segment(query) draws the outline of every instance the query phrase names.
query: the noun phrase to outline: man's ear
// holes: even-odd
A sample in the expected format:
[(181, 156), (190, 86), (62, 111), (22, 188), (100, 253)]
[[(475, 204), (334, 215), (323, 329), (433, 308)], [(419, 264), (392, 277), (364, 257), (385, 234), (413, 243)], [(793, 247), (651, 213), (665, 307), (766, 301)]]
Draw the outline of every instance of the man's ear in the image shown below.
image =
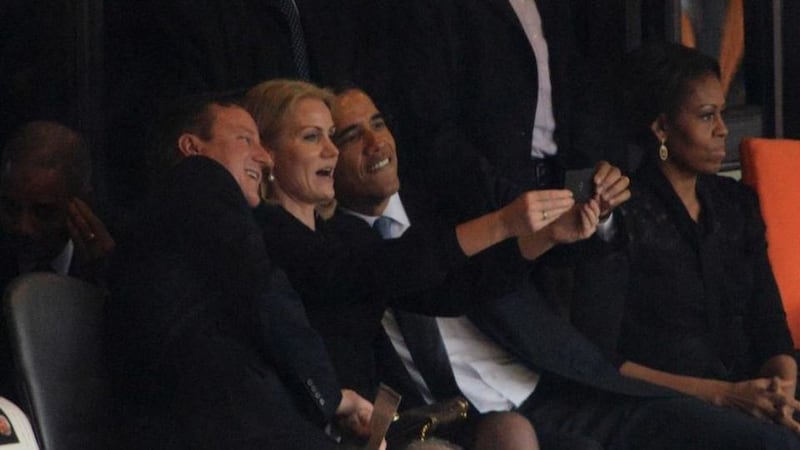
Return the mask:
[(274, 166), (276, 152), (274, 146), (267, 144), (262, 140), (261, 145), (265, 151), (267, 155), (267, 165), (271, 170)]
[(667, 131), (666, 120), (665, 115), (661, 114), (651, 123), (650, 128), (651, 130), (659, 141), (663, 141), (667, 139)]
[(187, 157), (195, 155), (200, 154), (201, 147), (200, 144), (201, 140), (197, 135), (190, 133), (183, 133), (178, 139), (178, 148), (183, 157)]

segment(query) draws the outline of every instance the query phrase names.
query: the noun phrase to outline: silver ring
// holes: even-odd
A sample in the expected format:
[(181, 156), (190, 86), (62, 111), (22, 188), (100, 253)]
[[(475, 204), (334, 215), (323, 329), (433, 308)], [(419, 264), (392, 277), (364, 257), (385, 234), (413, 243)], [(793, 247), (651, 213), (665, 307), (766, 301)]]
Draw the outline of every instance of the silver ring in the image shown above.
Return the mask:
[(548, 219), (548, 215), (546, 210), (542, 210), (542, 220), (546, 220)]

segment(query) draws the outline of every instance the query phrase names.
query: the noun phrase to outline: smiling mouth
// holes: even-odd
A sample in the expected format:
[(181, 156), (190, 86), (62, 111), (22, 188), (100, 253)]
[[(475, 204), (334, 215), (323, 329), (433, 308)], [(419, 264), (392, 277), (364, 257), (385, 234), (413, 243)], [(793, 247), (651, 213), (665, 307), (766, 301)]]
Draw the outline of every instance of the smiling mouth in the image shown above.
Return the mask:
[(379, 161), (374, 164), (367, 167), (367, 171), (370, 172), (374, 172), (379, 170), (389, 165), (390, 161), (390, 158), (386, 158)]
[(332, 177), (333, 175), (334, 169), (329, 167), (330, 168), (324, 168), (317, 171), (316, 174), (319, 176), (328, 177)]
[(245, 174), (250, 178), (256, 181), (260, 181), (261, 177), (261, 173), (259, 170), (251, 169), (245, 169)]

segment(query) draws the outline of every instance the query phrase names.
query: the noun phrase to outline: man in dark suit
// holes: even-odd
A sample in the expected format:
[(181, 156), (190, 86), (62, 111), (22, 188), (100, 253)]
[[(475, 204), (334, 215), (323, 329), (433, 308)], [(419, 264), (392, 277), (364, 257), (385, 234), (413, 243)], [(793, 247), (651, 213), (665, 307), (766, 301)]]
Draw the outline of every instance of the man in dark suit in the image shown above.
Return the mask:
[[(599, 350), (550, 309), (531, 285), (511, 292), (503, 274), (491, 275), (498, 271), (497, 259), (486, 265), (479, 261), (471, 295), (480, 296), (490, 289), (506, 290), (509, 294), (476, 302), (474, 310), (466, 317), (436, 320), (434, 324), (440, 336), (407, 332), (408, 317), (397, 315), (384, 317), (383, 325), (409, 373), (384, 372), (387, 381), (412, 397), (420, 395), (427, 401), (442, 400), (441, 395), (464, 394), (478, 411), (515, 410), (532, 420), (544, 447), (579, 449), (617, 448), (666, 449), (792, 448), (784, 429), (756, 422), (737, 412), (721, 409), (621, 376)], [(389, 220), (388, 232), (375, 226), (384, 238), (396, 238), (417, 221), (412, 205), (400, 200), (394, 140), (376, 106), (363, 91), (352, 89), (339, 94), (332, 110), (340, 154), (335, 182), (341, 212), (334, 218), (339, 230), (351, 230), (343, 238), (358, 242), (369, 234), (368, 223)], [(545, 241), (538, 249), (543, 252), (557, 244), (585, 238), (584, 226), (566, 214), (531, 239)], [(442, 339), (446, 360), (426, 361), (435, 349), (430, 339)], [(624, 197), (627, 187), (608, 182), (620, 189), (613, 197)], [(409, 377), (414, 381), (414, 390), (407, 391)], [(426, 348), (421, 347), (415, 338), (424, 337)]]
[(339, 448), (326, 432), (335, 423), (354, 434), (367, 435), (372, 405), (352, 391), (340, 388), (319, 336), (310, 328), (301, 302), (281, 271), (274, 267), (267, 254), (250, 208), (257, 206), (262, 171), (270, 161), (260, 144), (256, 125), (246, 110), (223, 98), (198, 98), (186, 102), (171, 112), (163, 150), (174, 165), (138, 225), (120, 247), (110, 280), (113, 300), (108, 304), (109, 355), (120, 415), (126, 429), (125, 442), (137, 448), (277, 448), (285, 449)]
[[(42, 121), (26, 123), (9, 139), (3, 152), (0, 170), (0, 294), (12, 279), (21, 274), (36, 271), (47, 271), (81, 278), (91, 282), (102, 281), (107, 256), (114, 250), (115, 243), (102, 222), (88, 206), (91, 189), (91, 156), (85, 142), (78, 133), (58, 123)], [(11, 377), (9, 364), (5, 364), (0, 371), (0, 394), (13, 399), (17, 398)], [(5, 348), (7, 333), (0, 313), (0, 351)]]
[(399, 114), (401, 141), (406, 145), (403, 176), (422, 178), (435, 197), (441, 200), (443, 211), (460, 219), (482, 213), (484, 209), (504, 204), (524, 190), (561, 186), (564, 169), (589, 167), (601, 160), (617, 161), (607, 140), (610, 133), (601, 106), (600, 90), (588, 83), (585, 68), (575, 50), (568, 2), (556, 0), (413, 0), (402, 8), (400, 29), (404, 40), (397, 76), (404, 108)]

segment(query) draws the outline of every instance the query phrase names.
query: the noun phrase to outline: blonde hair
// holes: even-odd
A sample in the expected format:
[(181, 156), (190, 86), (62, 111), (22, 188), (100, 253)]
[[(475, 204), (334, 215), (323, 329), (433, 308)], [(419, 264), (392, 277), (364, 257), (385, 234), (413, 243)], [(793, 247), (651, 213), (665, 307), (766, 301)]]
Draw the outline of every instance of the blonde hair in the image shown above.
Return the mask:
[(247, 92), (243, 101), (243, 106), (253, 117), (257, 125), (261, 141), (265, 143), (271, 143), (281, 131), (287, 116), (299, 101), (310, 98), (323, 101), (330, 109), (334, 99), (334, 95), (330, 90), (319, 87), (311, 83), (303, 81), (286, 79), (276, 79), (263, 82), (253, 87)]

